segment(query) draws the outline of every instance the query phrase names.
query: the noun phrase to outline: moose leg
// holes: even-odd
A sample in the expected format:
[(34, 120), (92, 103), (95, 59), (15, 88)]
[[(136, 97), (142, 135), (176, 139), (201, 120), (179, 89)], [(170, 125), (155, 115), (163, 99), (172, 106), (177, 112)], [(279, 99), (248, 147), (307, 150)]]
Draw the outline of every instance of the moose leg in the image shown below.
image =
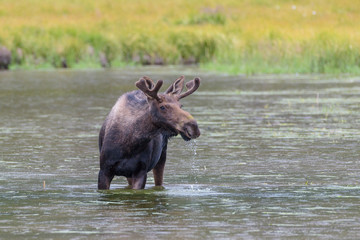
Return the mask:
[(132, 179), (132, 189), (144, 189), (145, 187), (146, 182), (147, 178), (147, 174), (146, 171), (143, 171), (139, 172), (136, 176), (134, 175)]
[(101, 190), (108, 190), (110, 188), (110, 184), (114, 176), (114, 174), (104, 170), (100, 170), (99, 172), (98, 179), (98, 189)]
[(132, 186), (132, 178), (127, 178), (128, 185), (131, 186)]
[(158, 163), (157, 164), (153, 169), (154, 180), (155, 182), (155, 186), (162, 186), (163, 184), (163, 175), (166, 159), (166, 146), (163, 150)]

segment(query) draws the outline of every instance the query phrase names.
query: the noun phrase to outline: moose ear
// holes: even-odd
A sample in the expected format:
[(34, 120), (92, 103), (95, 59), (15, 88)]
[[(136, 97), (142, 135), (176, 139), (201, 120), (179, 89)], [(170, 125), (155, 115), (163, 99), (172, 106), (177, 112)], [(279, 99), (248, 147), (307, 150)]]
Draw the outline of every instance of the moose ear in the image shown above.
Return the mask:
[(165, 92), (165, 94), (168, 94), (179, 95), (182, 91), (184, 87), (184, 76), (182, 76), (178, 78)]

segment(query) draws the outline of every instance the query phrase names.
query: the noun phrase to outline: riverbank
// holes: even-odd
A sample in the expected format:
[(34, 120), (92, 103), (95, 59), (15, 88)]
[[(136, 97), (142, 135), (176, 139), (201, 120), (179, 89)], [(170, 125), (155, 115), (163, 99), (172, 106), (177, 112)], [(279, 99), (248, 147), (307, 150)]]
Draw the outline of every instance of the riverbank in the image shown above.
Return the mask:
[(259, 0), (259, 1), (193, 1), (184, 0), (173, 2), (155, 0), (151, 2), (139, 1), (92, 1), (88, 0), (76, 1), (65, 0), (60, 2), (33, 0), (18, 0), (15, 5), (12, 1), (3, 1), (0, 13), (0, 45), (6, 46), (12, 52), (12, 62), (9, 69), (43, 69), (67, 67), (72, 68), (95, 68), (106, 67), (117, 68), (129, 65), (178, 65), (197, 64), (203, 69), (234, 74), (275, 73), (360, 73), (360, 13), (360, 7), (349, 1), (324, 0), (293, 2)]

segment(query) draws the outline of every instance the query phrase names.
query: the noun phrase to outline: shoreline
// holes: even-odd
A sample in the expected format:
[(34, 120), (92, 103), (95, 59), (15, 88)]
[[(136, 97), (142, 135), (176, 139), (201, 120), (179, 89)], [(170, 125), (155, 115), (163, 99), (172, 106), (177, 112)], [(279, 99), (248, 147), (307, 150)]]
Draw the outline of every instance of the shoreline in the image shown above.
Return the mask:
[(360, 66), (351, 66), (349, 71), (343, 72), (338, 69), (329, 69), (328, 71), (316, 72), (307, 71), (300, 67), (293, 66), (261, 67), (260, 62), (257, 69), (255, 64), (250, 65), (234, 64), (227, 64), (205, 63), (184, 65), (182, 64), (156, 65), (143, 65), (132, 62), (122, 62), (115, 62), (109, 67), (103, 67), (95, 62), (80, 62), (75, 64), (71, 67), (54, 67), (49, 63), (45, 63), (37, 65), (33, 64), (24, 64), (20, 65), (16, 64), (12, 64), (9, 66), (9, 70), (2, 70), (0, 72), (13, 71), (33, 71), (42, 70), (46, 71), (59, 70), (103, 70), (117, 70), (133, 68), (146, 68), (150, 69), (154, 68), (161, 69), (197, 69), (203, 72), (212, 73), (232, 75), (246, 75), (250, 76), (255, 75), (315, 75), (360, 75)]
[(251, 78), (261, 78), (263, 79), (276, 77), (285, 80), (289, 77), (294, 78), (338, 78), (352, 78), (360, 76), (360, 74), (351, 72), (347, 73), (298, 73), (294, 72), (270, 73), (272, 72), (260, 73), (262, 72), (248, 74), (246, 73), (232, 73), (213, 70), (204, 68), (199, 65), (130, 65), (124, 65), (120, 67), (103, 68), (99, 67), (94, 68), (88, 67), (62, 68), (47, 67), (27, 68), (17, 67), (19, 68), (11, 68), (5, 71), (0, 71), (0, 76), (7, 73), (38, 72), (51, 72), (55, 71), (64, 72), (122, 72), (120, 71), (128, 72), (129, 70), (137, 72), (139, 76), (149, 74), (157, 74), (164, 75), (176, 73), (177, 74), (182, 74), (187, 76), (196, 75), (212, 75), (227, 76)]

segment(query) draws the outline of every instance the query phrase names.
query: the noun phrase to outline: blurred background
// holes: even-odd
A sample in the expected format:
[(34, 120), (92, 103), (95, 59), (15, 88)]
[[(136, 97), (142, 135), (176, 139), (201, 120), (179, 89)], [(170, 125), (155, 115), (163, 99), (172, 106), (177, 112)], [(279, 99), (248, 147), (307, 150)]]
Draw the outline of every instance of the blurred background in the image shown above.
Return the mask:
[[(245, 0), (241, 1), (229, 0), (205, 0), (193, 1), (187, 0), (167, 1), (155, 0), (151, 1), (69, 0), (56, 1), (44, 0), (0, 0), (0, 61), (4, 69), (6, 64), (10, 69), (59, 68), (81, 68), (120, 67), (128, 65), (164, 65), (197, 64), (205, 69), (237, 74), (272, 73), (360, 73), (360, 1), (356, 0), (313, 0)], [(11, 53), (11, 64), (7, 59)]]

